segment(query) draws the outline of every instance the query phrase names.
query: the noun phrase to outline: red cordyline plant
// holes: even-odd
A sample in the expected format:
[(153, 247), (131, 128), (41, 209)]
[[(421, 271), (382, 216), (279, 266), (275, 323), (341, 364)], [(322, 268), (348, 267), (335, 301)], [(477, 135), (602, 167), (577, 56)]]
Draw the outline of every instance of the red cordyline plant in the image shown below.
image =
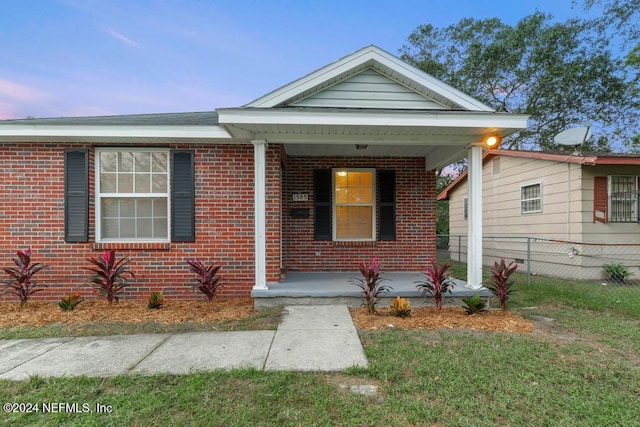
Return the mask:
[(194, 285), (198, 290), (205, 294), (209, 302), (210, 302), (214, 299), (216, 292), (221, 285), (220, 280), (221, 278), (216, 276), (221, 266), (216, 266), (213, 262), (206, 266), (200, 259), (193, 260), (188, 258), (187, 263), (191, 271), (196, 274), (199, 285)]
[(17, 267), (4, 267), (3, 270), (9, 275), (9, 279), (5, 283), (5, 288), (4, 293), (13, 294), (19, 297), (21, 302), (21, 306), (25, 305), (31, 295), (44, 289), (38, 288), (46, 285), (38, 285), (33, 276), (38, 272), (47, 267), (47, 266), (41, 263), (31, 263), (31, 248), (17, 251), (17, 257), (12, 258)]
[(499, 299), (502, 311), (507, 311), (507, 301), (510, 297), (513, 291), (511, 287), (515, 282), (515, 280), (509, 280), (509, 278), (513, 272), (517, 269), (517, 265), (512, 261), (507, 266), (503, 257), (498, 264), (496, 261), (490, 271), (490, 277), (489, 281), (484, 283), (484, 287), (488, 289)]
[(115, 250), (111, 249), (104, 252), (102, 256), (98, 258), (86, 258), (95, 267), (86, 267), (85, 269), (93, 273), (88, 280), (93, 284), (95, 289), (107, 299), (108, 303), (118, 302), (118, 296), (129, 284), (127, 280), (127, 276), (135, 280), (135, 276), (128, 265), (132, 260), (126, 256), (116, 261)]
[(350, 282), (362, 289), (364, 295), (365, 301), (363, 305), (366, 307), (369, 314), (378, 314), (375, 306), (382, 293), (388, 292), (392, 287), (380, 285), (380, 281), (387, 280), (380, 277), (379, 265), (375, 256), (370, 264), (368, 264), (364, 261), (359, 265), (359, 270), (362, 276), (361, 278), (351, 278)]
[(451, 265), (449, 264), (445, 264), (440, 267), (433, 261), (431, 265), (426, 267), (425, 272), (425, 280), (418, 283), (417, 287), (421, 290), (423, 296), (430, 297), (433, 301), (436, 309), (441, 309), (443, 304), (443, 297), (446, 292), (451, 293), (451, 288), (456, 285), (450, 277), (446, 276), (447, 271)]

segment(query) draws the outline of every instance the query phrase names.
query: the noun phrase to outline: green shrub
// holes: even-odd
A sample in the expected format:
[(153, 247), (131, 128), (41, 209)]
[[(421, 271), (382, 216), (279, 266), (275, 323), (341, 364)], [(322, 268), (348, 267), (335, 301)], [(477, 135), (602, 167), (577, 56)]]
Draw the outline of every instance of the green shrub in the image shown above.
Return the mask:
[(604, 270), (609, 276), (612, 282), (622, 284), (625, 282), (625, 279), (634, 274), (628, 268), (621, 264), (617, 263), (608, 264), (604, 265)]
[(466, 313), (470, 315), (474, 314), (478, 314), (486, 311), (486, 303), (482, 300), (478, 294), (474, 294), (472, 297), (462, 298), (465, 308)]
[(148, 300), (148, 309), (160, 309), (164, 302), (164, 300), (162, 292), (152, 292)]
[(71, 294), (64, 297), (59, 301), (59, 307), (64, 311), (72, 311), (84, 300), (81, 296), (77, 291), (76, 293)]

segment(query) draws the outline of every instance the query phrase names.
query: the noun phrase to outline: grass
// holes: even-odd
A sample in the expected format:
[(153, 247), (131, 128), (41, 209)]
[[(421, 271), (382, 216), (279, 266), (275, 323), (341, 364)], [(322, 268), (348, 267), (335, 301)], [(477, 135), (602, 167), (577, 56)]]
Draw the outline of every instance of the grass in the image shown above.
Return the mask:
[[(104, 379), (92, 378), (33, 378), (21, 382), (0, 381), (0, 402), (86, 402), (92, 410), (98, 404), (111, 406), (112, 413), (0, 413), (0, 424), (16, 425), (210, 425), (257, 426), (407, 425), (478, 426), (510, 425), (555, 426), (596, 426), (611, 425), (640, 426), (638, 407), (640, 375), (640, 298), (621, 299), (614, 287), (586, 288), (581, 284), (563, 282), (535, 277), (530, 285), (519, 279), (510, 307), (529, 317), (543, 316), (553, 318), (539, 334), (514, 334), (443, 330), (439, 331), (369, 331), (359, 333), (369, 361), (369, 368), (354, 368), (340, 374), (266, 372), (249, 369), (184, 375), (122, 376)], [(340, 387), (339, 383), (376, 385), (380, 388), (377, 396), (370, 397), (352, 393)]]

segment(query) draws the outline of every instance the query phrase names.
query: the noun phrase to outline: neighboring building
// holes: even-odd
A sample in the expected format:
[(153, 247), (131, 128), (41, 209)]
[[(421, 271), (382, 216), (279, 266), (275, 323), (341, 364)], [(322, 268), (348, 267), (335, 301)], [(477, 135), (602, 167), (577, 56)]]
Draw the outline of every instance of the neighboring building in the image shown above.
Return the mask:
[[(640, 156), (611, 154), (589, 155), (578, 155), (528, 151), (492, 150), (485, 152), (483, 158), (483, 235), (501, 237), (501, 239), (485, 239), (484, 264), (492, 263), (495, 258), (510, 255), (521, 260), (526, 250), (524, 237), (541, 238), (529, 240), (533, 271), (567, 278), (602, 279), (602, 266), (607, 263), (620, 262), (634, 268), (640, 266), (640, 253), (630, 249), (623, 259), (615, 245), (640, 243), (640, 211), (639, 206)], [(450, 235), (467, 235), (467, 189), (465, 172), (438, 195), (438, 200), (449, 200)], [(464, 253), (457, 239), (451, 239), (451, 254)], [(583, 243), (597, 243), (602, 245), (580, 245)]]
[(488, 129), (502, 137), (526, 126), (526, 116), (500, 113), (371, 45), (243, 106), (209, 112), (73, 118), (12, 120), (0, 121), (0, 265), (9, 265), (16, 250), (32, 246), (36, 261), (50, 265), (38, 278), (50, 286), (36, 297), (54, 299), (87, 286), (86, 258), (100, 255), (106, 249), (115, 248), (119, 256), (130, 256), (137, 279), (127, 292), (129, 298), (146, 298), (152, 290), (177, 298), (196, 298), (185, 260), (196, 257), (222, 264), (223, 296), (249, 296), (251, 291), (279, 281), (284, 271), (355, 271), (357, 262), (377, 256), (386, 271), (420, 270), (435, 254), (435, 170), (465, 155), (469, 144), (481, 141)]

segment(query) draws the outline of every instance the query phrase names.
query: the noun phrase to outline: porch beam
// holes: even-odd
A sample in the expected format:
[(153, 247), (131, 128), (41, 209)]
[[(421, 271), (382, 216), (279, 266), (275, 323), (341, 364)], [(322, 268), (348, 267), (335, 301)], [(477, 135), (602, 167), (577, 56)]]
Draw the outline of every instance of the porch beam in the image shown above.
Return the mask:
[(468, 150), (469, 169), (468, 178), (468, 229), (467, 272), (467, 287), (474, 289), (480, 289), (482, 286), (482, 234), (483, 230), (482, 219), (482, 153), (483, 149), (481, 145), (471, 145)]
[(267, 142), (264, 140), (253, 140), (252, 143), (254, 147), (254, 198), (255, 222), (254, 226), (255, 232), (255, 279), (254, 290), (263, 290), (267, 289), (266, 274), (266, 152)]

